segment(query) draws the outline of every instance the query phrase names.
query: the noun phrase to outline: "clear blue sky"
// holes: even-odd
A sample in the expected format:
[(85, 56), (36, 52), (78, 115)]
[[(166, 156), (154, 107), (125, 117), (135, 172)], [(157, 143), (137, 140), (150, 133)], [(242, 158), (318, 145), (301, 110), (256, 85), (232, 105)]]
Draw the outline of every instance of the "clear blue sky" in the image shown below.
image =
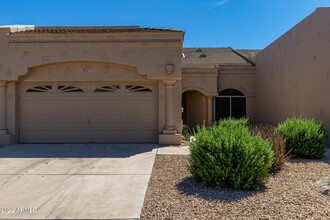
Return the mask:
[(254, 48), (260, 49), (265, 47), (311, 13), (318, 7), (330, 6), (330, 0), (214, 0), (144, 0), (0, 0), (0, 25), (17, 24), (50, 25), (54, 26), (69, 25), (134, 25), (182, 29), (186, 32), (184, 44), (185, 47), (230, 47), (243, 49)]

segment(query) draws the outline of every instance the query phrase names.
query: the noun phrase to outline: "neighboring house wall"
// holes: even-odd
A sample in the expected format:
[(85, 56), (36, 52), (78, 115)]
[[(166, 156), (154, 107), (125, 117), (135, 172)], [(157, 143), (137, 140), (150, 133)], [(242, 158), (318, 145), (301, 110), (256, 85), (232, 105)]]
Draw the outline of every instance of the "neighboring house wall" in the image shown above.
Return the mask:
[(257, 118), (259, 122), (265, 122), (275, 124), (284, 120), (289, 117), (302, 115), (303, 117), (314, 118), (318, 121), (323, 121), (330, 132), (330, 8), (318, 8), (317, 10), (286, 33), (267, 47), (257, 55)]
[(246, 114), (250, 119), (255, 120), (256, 90), (256, 71), (255, 66), (247, 65), (240, 65), (238, 66), (233, 65), (229, 66), (220, 66), (219, 72), (218, 83), (218, 92), (219, 92), (225, 89), (234, 89), (238, 90), (243, 93), (246, 97)]

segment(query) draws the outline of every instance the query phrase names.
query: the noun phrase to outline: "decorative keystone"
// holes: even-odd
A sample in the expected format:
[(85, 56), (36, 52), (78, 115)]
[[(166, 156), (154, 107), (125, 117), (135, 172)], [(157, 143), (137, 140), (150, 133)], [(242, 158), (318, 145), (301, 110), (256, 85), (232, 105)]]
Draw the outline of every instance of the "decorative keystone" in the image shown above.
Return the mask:
[(165, 67), (165, 71), (166, 69), (167, 74), (171, 75), (173, 73), (174, 69), (174, 65), (172, 64), (167, 64)]

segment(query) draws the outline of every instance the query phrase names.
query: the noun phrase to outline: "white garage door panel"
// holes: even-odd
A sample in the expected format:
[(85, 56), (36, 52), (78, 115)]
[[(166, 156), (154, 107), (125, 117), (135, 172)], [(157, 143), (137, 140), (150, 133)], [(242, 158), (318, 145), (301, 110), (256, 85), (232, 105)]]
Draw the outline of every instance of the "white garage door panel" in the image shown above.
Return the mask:
[[(157, 120), (158, 106), (157, 87), (154, 85), (131, 83), (90, 84), (86, 84), (52, 83), (28, 84), (22, 84), (20, 88), (21, 92), (20, 123), (20, 143), (65, 143), (88, 142), (153, 142), (157, 141)], [(77, 92), (66, 92), (74, 90)], [(115, 86), (108, 86), (115, 84)], [(94, 92), (99, 89), (100, 91)]]

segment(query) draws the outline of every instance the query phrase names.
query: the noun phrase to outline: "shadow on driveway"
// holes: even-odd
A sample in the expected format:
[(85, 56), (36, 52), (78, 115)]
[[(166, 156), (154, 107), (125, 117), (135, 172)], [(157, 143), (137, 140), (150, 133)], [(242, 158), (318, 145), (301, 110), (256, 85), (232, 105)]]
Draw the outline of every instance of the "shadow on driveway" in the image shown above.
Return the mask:
[(10, 145), (0, 148), (0, 158), (124, 158), (133, 156), (138, 154), (145, 153), (149, 153), (157, 150), (158, 145), (149, 143), (127, 144), (119, 143), (121, 144), (22, 144)]

